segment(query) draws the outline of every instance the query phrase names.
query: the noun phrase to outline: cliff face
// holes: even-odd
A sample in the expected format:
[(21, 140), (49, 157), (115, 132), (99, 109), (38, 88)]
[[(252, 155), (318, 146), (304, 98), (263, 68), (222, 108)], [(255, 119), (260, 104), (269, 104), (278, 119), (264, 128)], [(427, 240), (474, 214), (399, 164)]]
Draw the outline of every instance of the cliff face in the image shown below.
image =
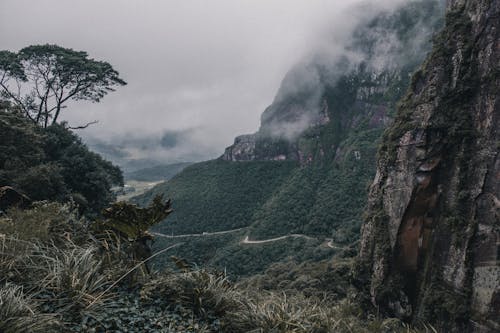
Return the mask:
[[(297, 161), (302, 165), (307, 165), (315, 161), (324, 160), (341, 152), (340, 143), (348, 137), (350, 133), (358, 129), (364, 120), (363, 130), (384, 129), (392, 120), (389, 112), (394, 108), (396, 97), (387, 97), (388, 92), (392, 87), (401, 90), (406, 86), (405, 78), (408, 74), (408, 69), (397, 68), (392, 71), (386, 71), (377, 74), (360, 71), (353, 71), (345, 76), (338, 85), (323, 85), (314, 93), (301, 100), (291, 96), (281, 97), (279, 93), (273, 104), (266, 109), (261, 118), (261, 127), (257, 133), (237, 136), (233, 145), (227, 148), (221, 158), (227, 161)], [(327, 138), (325, 133), (331, 134), (337, 132)], [(323, 94), (317, 97), (317, 91)], [(288, 82), (286, 77), (283, 86)], [(381, 96), (386, 96), (382, 101)]]
[(445, 28), (435, 40), (433, 51), (421, 69), (413, 77), (409, 93), (400, 105), (396, 119), (385, 133), (380, 151), (376, 176), (370, 190), (367, 219), (363, 227), (360, 249), (360, 272), (371, 279), (370, 292), (372, 302), (382, 310), (409, 319), (431, 321), (444, 330), (469, 331), (494, 331), (500, 329), (500, 273), (499, 258), (500, 226), (499, 219), (500, 161), (498, 156), (499, 128), (500, 54), (500, 0), (455, 0), (449, 1)]
[(440, 22), (442, 12), (439, 0), (418, 0), (390, 13), (383, 13), (366, 23), (359, 26), (353, 33), (350, 44), (345, 45), (344, 53), (331, 59), (322, 54), (306, 62), (298, 64), (287, 73), (273, 102), (261, 115), (261, 125), (257, 133), (236, 137), (233, 145), (227, 148), (221, 158), (226, 161), (285, 160), (299, 161), (302, 166), (317, 161), (343, 158), (336, 154), (342, 151), (341, 142), (363, 125), (365, 129), (384, 129), (391, 121), (395, 103), (405, 93), (409, 76), (422, 61), (429, 46), (428, 42)]

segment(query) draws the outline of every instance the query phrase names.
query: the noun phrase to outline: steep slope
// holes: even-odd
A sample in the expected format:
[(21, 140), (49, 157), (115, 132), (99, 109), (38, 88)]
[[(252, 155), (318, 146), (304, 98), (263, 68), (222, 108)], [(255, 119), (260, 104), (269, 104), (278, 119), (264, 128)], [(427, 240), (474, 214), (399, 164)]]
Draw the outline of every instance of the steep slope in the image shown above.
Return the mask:
[(161, 184), (134, 200), (142, 204), (150, 201), (158, 194), (165, 194), (173, 200), (173, 206), (175, 213), (168, 219), (168, 223), (160, 225), (156, 230), (168, 234), (187, 234), (220, 231), (250, 226), (253, 212), (265, 202), (296, 166), (294, 162), (257, 162), (250, 164), (233, 163), (220, 160), (213, 160), (192, 165), (188, 167), (168, 182)]
[[(179, 248), (179, 255), (200, 263), (229, 268), (232, 274), (244, 274), (262, 270), (271, 263), (289, 258), (301, 260), (330, 258), (336, 251), (324, 245), (331, 239), (340, 246), (349, 246), (357, 241), (362, 218), (361, 214), (366, 201), (367, 188), (375, 173), (375, 157), (379, 140), (384, 129), (390, 123), (396, 108), (396, 103), (404, 94), (409, 84), (410, 75), (422, 61), (430, 47), (431, 36), (440, 23), (443, 13), (439, 0), (415, 1), (393, 12), (384, 12), (357, 28), (341, 56), (319, 55), (308, 61), (295, 66), (285, 77), (273, 103), (263, 113), (258, 133), (238, 137), (218, 160), (190, 166), (167, 183), (134, 200), (145, 205), (154, 194), (161, 193), (173, 198), (175, 212), (167, 222), (156, 230), (169, 234), (187, 234), (247, 227), (244, 234), (252, 240), (261, 240), (295, 234), (305, 234), (315, 240), (292, 239), (266, 244), (241, 245), (242, 235), (235, 235), (231, 241), (213, 238), (198, 247), (199, 255), (195, 254), (197, 240), (191, 240), (185, 251)], [(207, 259), (205, 248), (215, 249)], [(170, 241), (162, 239), (158, 241), (162, 246)]]
[(435, 40), (434, 49), (421, 69), (414, 75), (409, 93), (403, 101), (394, 123), (385, 133), (378, 161), (377, 173), (369, 195), (368, 217), (363, 229), (360, 250), (360, 272), (371, 280), (370, 291), (373, 303), (382, 310), (407, 319), (430, 321), (444, 331), (472, 331), (491, 332), (500, 330), (500, 277), (499, 252), (500, 228), (498, 208), (500, 162), (498, 154), (499, 133), (500, 49), (500, 0), (457, 1), (449, 1), (445, 28)]
[(161, 165), (158, 165), (130, 172), (127, 172), (124, 174), (125, 180), (150, 181), (168, 180), (180, 172), (185, 168), (194, 163), (190, 162), (184, 162), (180, 163), (177, 163)]

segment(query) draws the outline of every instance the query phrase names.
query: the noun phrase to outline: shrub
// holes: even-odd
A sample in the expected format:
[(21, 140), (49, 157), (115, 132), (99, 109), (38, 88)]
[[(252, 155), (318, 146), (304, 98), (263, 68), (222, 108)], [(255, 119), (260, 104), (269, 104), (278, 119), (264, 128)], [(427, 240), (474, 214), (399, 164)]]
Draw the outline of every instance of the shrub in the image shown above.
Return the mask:
[(5, 216), (0, 217), (0, 234), (4, 234), (22, 240), (35, 240), (43, 242), (54, 241), (71, 238), (73, 242), (83, 243), (86, 235), (85, 233), (86, 221), (80, 217), (73, 206), (69, 204), (62, 204), (55, 202), (35, 202), (31, 209), (24, 210), (17, 208), (10, 209)]

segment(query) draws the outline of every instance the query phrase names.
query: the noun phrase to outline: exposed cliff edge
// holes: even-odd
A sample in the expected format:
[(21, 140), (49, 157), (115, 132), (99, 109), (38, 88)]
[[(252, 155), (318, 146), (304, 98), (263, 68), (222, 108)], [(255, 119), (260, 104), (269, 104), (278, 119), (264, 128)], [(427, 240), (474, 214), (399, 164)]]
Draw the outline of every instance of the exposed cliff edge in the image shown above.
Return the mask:
[(420, 0), (411, 2), (392, 11), (381, 13), (361, 24), (353, 31), (349, 41), (342, 45), (342, 50), (329, 54), (319, 53), (306, 61), (297, 64), (286, 74), (273, 102), (261, 115), (261, 125), (257, 133), (238, 136), (233, 145), (227, 148), (220, 159), (228, 161), (258, 161), (269, 160), (279, 161), (286, 160), (299, 161), (301, 165), (311, 164), (313, 161), (339, 159), (343, 158), (341, 142), (362, 126), (366, 129), (384, 129), (391, 122), (396, 101), (404, 95), (411, 74), (422, 62), (430, 46), (429, 40), (435, 31), (441, 26), (442, 10), (441, 0)]
[(500, 0), (495, 0), (449, 1), (445, 28), (435, 40), (433, 51), (420, 70), (414, 75), (408, 95), (403, 99), (394, 122), (385, 133), (379, 154), (377, 173), (370, 190), (367, 219), (362, 229), (359, 276), (370, 280), (370, 293), (372, 302), (383, 311), (416, 321), (429, 321), (446, 331), (500, 331), (500, 276), (499, 255), (500, 229), (499, 216), (500, 162), (498, 154), (500, 106), (499, 102), (500, 80)]

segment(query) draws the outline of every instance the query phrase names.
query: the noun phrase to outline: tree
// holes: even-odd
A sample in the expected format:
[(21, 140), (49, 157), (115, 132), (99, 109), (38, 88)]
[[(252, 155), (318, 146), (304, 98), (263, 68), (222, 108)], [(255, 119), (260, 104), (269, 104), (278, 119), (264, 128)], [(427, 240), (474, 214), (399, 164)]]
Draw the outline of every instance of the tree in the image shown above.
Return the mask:
[(45, 128), (57, 123), (61, 110), (66, 107), (65, 103), (71, 100), (87, 100), (98, 103), (108, 92), (113, 91), (115, 86), (123, 85), (127, 83), (119, 77), (119, 73), (107, 62), (99, 61), (89, 58), (87, 52), (65, 48), (55, 45), (33, 45), (22, 49), (17, 53), (4, 50), (0, 52), (0, 95), (22, 110), (23, 114), (33, 122)]
[(78, 136), (61, 124), (56, 124), (43, 128), (33, 123), (15, 109), (0, 103), (0, 187), (9, 185), (34, 200), (47, 200), (64, 202), (72, 201), (78, 205), (81, 212), (89, 216), (96, 215), (116, 199), (112, 190), (112, 186), (123, 186), (123, 177), (120, 169), (87, 148)]

